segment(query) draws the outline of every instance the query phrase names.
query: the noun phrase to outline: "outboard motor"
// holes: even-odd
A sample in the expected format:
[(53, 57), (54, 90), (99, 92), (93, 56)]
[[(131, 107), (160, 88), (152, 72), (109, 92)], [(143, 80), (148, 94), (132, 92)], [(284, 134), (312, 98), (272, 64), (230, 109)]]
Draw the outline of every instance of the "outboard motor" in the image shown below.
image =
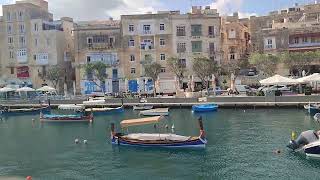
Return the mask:
[(293, 150), (295, 150), (303, 146), (318, 140), (319, 138), (316, 132), (317, 131), (311, 130), (306, 131), (302, 132), (296, 140), (290, 140), (289, 145), (288, 143), (287, 147)]

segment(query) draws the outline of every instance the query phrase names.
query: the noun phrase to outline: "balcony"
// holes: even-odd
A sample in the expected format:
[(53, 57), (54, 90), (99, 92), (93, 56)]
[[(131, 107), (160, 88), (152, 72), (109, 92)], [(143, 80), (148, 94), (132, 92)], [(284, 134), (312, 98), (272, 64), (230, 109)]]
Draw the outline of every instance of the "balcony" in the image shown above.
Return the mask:
[(150, 51), (155, 49), (153, 44), (148, 45), (144, 44), (140, 44), (140, 49), (144, 51)]
[(102, 50), (115, 49), (115, 47), (114, 43), (108, 44), (110, 43), (88, 43), (88, 48), (91, 50)]
[(271, 44), (266, 44), (268, 45), (264, 45), (264, 49), (267, 50), (272, 50), (276, 48)]
[(320, 42), (316, 42), (310, 43), (312, 42), (308, 42), (306, 43), (301, 43), (293, 44), (289, 44), (289, 48), (299, 48), (314, 47), (319, 47), (320, 49)]
[(151, 35), (152, 33), (152, 31), (150, 30), (143, 30), (142, 33), (144, 35)]

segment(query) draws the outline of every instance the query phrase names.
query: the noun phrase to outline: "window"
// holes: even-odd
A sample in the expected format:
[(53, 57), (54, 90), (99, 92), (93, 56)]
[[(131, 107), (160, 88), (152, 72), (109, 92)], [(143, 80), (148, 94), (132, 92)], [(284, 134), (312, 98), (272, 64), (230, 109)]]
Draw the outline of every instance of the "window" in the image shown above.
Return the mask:
[(176, 35), (179, 36), (186, 36), (185, 27), (186, 26), (177, 26), (176, 29), (177, 30)]
[(10, 12), (7, 12), (7, 21), (11, 21), (11, 16)]
[(9, 51), (9, 58), (12, 59), (14, 58), (14, 52), (13, 51)]
[(268, 39), (267, 42), (268, 45), (272, 45), (272, 39)]
[(179, 64), (181, 68), (186, 68), (186, 59), (179, 59)]
[(228, 38), (236, 38), (236, 31), (234, 29), (230, 29), (232, 30), (229, 30)]
[(24, 36), (20, 36), (19, 39), (19, 43), (21, 46), (25, 46), (26, 45), (26, 41)]
[(134, 32), (134, 25), (129, 25), (129, 32)]
[(134, 55), (130, 55), (130, 60), (131, 62), (135, 61), (135, 56)]
[(178, 43), (177, 46), (177, 53), (184, 53), (186, 50), (186, 43)]
[(24, 24), (20, 24), (19, 27), (19, 31), (20, 33), (24, 33), (25, 31), (25, 29)]
[(7, 28), (7, 32), (8, 34), (12, 34), (12, 25), (10, 24), (8, 24)]
[(160, 39), (160, 46), (164, 46), (165, 44), (165, 39)]
[(297, 44), (299, 43), (299, 38), (297, 37), (294, 38), (294, 43)]
[(302, 40), (303, 43), (307, 43), (308, 42), (308, 38), (307, 37), (303, 37)]
[(90, 63), (91, 61), (91, 57), (89, 56), (87, 56), (87, 63)]
[(108, 36), (106, 35), (96, 35), (92, 37), (92, 42), (95, 43), (107, 43), (108, 39)]
[(18, 58), (19, 57), (22, 57), (28, 55), (26, 53), (26, 49), (19, 49), (17, 53)]
[(47, 46), (50, 46), (50, 42), (51, 43), (49, 38), (46, 39), (47, 43)]
[(202, 52), (202, 41), (193, 41), (191, 42), (192, 44), (192, 52)]
[(34, 31), (36, 31), (37, 33), (38, 29), (38, 24), (36, 22), (34, 25)]
[(149, 25), (143, 25), (143, 33), (146, 34), (151, 34), (151, 26)]
[(13, 43), (13, 37), (8, 37), (8, 43), (11, 44)]
[(34, 40), (34, 45), (37, 46), (38, 44), (38, 39), (36, 37)]
[(161, 67), (160, 72), (161, 73), (165, 73), (166, 72), (166, 68), (165, 67)]
[(311, 43), (315, 43), (316, 41), (315, 37), (311, 37)]
[(214, 43), (209, 43), (209, 54), (212, 55), (215, 53), (215, 47)]
[(135, 45), (135, 41), (132, 39), (130, 39), (128, 45), (130, 47), (134, 47)]
[(191, 25), (191, 35), (194, 36), (201, 36), (202, 34), (202, 25)]
[(10, 73), (13, 74), (14, 74), (14, 67), (10, 67)]
[(235, 54), (230, 54), (230, 60), (235, 60)]
[(135, 74), (136, 73), (136, 69), (135, 68), (131, 68), (131, 74)]
[(37, 60), (37, 55), (33, 55), (33, 59), (36, 60)]
[(166, 60), (165, 54), (160, 54), (160, 60)]
[(164, 31), (165, 29), (165, 25), (164, 24), (160, 24), (160, 31)]
[(92, 37), (88, 37), (87, 40), (87, 44), (89, 44), (89, 45), (93, 43), (93, 38)]
[(23, 12), (19, 11), (18, 14), (18, 18), (19, 20), (23, 20)]
[(214, 36), (214, 26), (208, 26), (208, 35), (210, 36)]

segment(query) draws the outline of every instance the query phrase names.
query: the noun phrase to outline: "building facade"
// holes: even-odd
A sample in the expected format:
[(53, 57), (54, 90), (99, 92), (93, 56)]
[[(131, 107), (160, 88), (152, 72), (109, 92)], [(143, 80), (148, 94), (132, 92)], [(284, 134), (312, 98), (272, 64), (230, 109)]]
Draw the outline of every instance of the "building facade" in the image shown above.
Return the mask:
[(16, 4), (6, 5), (3, 6), (3, 19), (1, 24), (5, 30), (3, 38), (2, 57), (2, 78), (6, 80), (8, 84), (24, 85), (33, 86), (34, 88), (38, 88), (45, 84), (53, 85), (46, 78), (46, 73), (49, 68), (53, 66), (60, 66), (65, 69), (61, 73), (61, 77), (66, 77), (61, 79), (61, 83), (56, 87), (58, 90), (63, 91), (63, 82), (66, 83), (72, 81), (72, 76), (67, 76), (68, 72), (70, 72), (73, 47), (72, 31), (73, 27), (73, 20), (70, 18), (63, 18), (58, 21), (53, 21), (53, 15), (48, 12), (48, 2), (41, 0), (28, 0), (24, 1), (17, 1)]
[(120, 64), (127, 82), (125, 82), (128, 91), (132, 92), (149, 93), (153, 91), (153, 81), (145, 75), (144, 67), (144, 63), (149, 62), (158, 62), (161, 66), (161, 72), (159, 76), (160, 86), (158, 89), (159, 92), (165, 92), (172, 88), (174, 85), (173, 77), (167, 65), (167, 59), (173, 56), (172, 36), (172, 27), (171, 12), (159, 12), (156, 14), (130, 15), (125, 15), (121, 16), (121, 20), (122, 40)]
[[(94, 92), (101, 91), (104, 87), (103, 91), (109, 93), (115, 93), (119, 92), (122, 85), (124, 84), (123, 79), (123, 71), (120, 70), (120, 65), (119, 56), (121, 39), (120, 34), (120, 21), (109, 20), (107, 21), (100, 21), (80, 22), (76, 23), (74, 30), (74, 47), (75, 61), (72, 65), (75, 67), (76, 85), (76, 89), (77, 93), (86, 94), (90, 94)], [(84, 69), (84, 65), (88, 63), (95, 62), (99, 61), (105, 63), (107, 66), (106, 72), (108, 78), (103, 82), (99, 82), (101, 87), (95, 85), (91, 80), (93, 78), (91, 74), (86, 74)]]

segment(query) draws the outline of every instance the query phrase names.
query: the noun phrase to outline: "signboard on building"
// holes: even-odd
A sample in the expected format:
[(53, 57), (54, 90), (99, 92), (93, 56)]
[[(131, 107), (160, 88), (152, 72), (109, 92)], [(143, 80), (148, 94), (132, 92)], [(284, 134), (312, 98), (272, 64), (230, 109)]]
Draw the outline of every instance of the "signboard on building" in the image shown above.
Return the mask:
[(21, 67), (17, 67), (17, 78), (29, 78), (29, 67), (27, 66), (19, 66)]

